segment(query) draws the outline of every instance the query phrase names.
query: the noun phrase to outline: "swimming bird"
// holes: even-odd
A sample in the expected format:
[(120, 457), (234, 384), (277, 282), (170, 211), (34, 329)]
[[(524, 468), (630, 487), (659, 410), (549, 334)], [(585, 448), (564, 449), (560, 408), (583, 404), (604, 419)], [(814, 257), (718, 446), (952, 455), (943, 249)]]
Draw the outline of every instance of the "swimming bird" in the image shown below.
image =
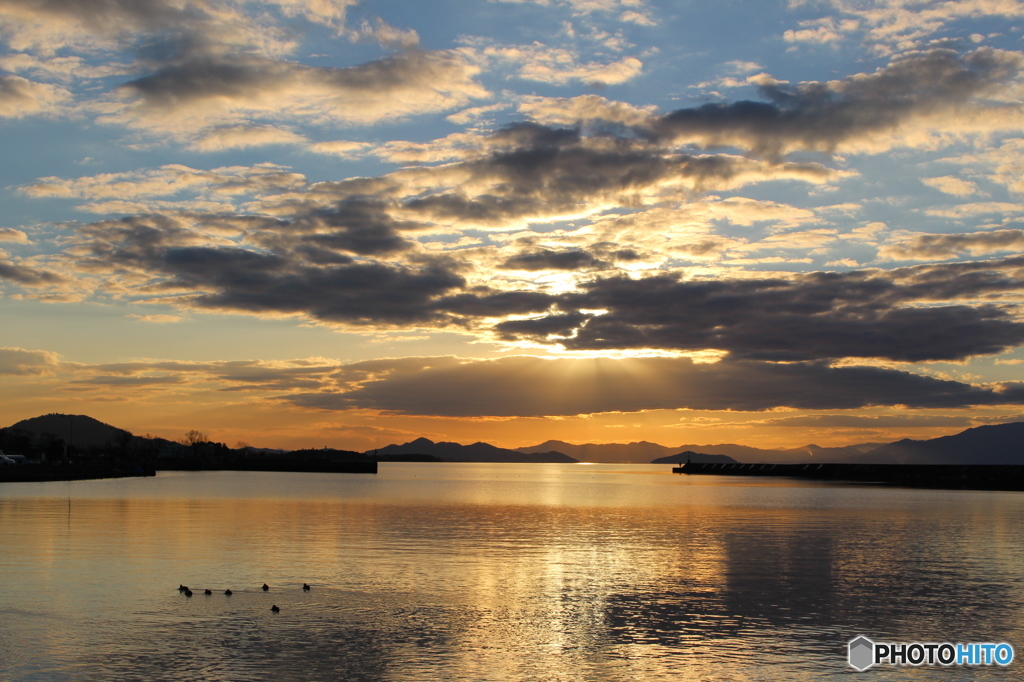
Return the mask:
[(305, 583), (304, 583), (302, 588), (304, 592), (305, 591), (309, 591), (311, 589), (309, 585)]
[(268, 591), (269, 590), (269, 586), (268, 585), (264, 583), (262, 586), (262, 590), (264, 591)]
[(230, 596), (233, 594), (231, 589), (226, 589), (224, 593), (225, 595)]
[(179, 588), (179, 592), (184, 592), (188, 590), (189, 588), (186, 586), (180, 584), (178, 590)]
[(193, 596), (193, 595), (192, 591), (186, 588), (185, 592), (184, 590), (184, 595), (189, 598)]
[(212, 595), (212, 591), (209, 589), (205, 589), (204, 592), (205, 595)]
[(275, 605), (272, 605), (271, 610), (272, 612), (277, 613), (280, 611), (279, 607)]

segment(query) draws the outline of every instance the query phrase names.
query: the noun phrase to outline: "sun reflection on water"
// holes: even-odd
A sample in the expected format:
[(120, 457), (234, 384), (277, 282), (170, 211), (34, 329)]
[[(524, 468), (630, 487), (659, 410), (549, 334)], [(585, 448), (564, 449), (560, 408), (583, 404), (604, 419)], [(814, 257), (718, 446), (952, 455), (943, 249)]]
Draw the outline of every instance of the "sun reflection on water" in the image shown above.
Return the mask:
[[(613, 680), (818, 679), (847, 674), (844, 643), (858, 634), (902, 641), (1024, 641), (1024, 552), (1016, 534), (1024, 517), (1024, 497), (1019, 494), (923, 491), (664, 476), (664, 467), (625, 466), (388, 464), (378, 477), (208, 473), (164, 475), (146, 481), (0, 486), (0, 679), (118, 679)], [(955, 679), (963, 670), (894, 671), (890, 678), (940, 675)], [(1011, 671), (978, 669), (971, 679), (997, 679)], [(193, 588), (191, 599), (177, 592), (179, 582)]]

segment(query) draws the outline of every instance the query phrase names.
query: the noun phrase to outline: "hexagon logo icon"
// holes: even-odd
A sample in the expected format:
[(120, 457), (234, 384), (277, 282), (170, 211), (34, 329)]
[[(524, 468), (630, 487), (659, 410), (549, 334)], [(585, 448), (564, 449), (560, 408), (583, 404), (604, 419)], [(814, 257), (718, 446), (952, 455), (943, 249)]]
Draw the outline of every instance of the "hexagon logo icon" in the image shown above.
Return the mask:
[(849, 665), (859, 671), (863, 671), (874, 665), (874, 643), (864, 636), (860, 636), (848, 643), (848, 659)]

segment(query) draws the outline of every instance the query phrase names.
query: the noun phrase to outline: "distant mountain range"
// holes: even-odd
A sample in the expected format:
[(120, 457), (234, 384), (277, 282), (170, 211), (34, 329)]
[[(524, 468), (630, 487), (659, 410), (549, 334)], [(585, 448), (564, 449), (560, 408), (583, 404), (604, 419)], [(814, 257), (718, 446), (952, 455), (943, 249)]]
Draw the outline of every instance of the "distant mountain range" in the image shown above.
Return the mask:
[(669, 447), (645, 441), (634, 442), (626, 444), (573, 444), (556, 440), (550, 440), (535, 446), (517, 448), (519, 452), (529, 453), (553, 451), (564, 453), (580, 461), (600, 463), (667, 463), (679, 461), (679, 453), (690, 452), (708, 454), (725, 455), (739, 461), (750, 463), (808, 460), (823, 456), (857, 457), (864, 452), (879, 447), (882, 443), (872, 443), (836, 448), (823, 448), (814, 444), (798, 448), (772, 450), (734, 444), (685, 444), (675, 447)]
[[(465, 445), (452, 442), (434, 442), (423, 437), (401, 445), (390, 445), (377, 451), (380, 456), (430, 456), (441, 460), (471, 462), (547, 462), (650, 463), (676, 464), (690, 456), (691, 461), (733, 461), (752, 463), (977, 464), (1024, 464), (1024, 421), (972, 428), (955, 435), (926, 440), (906, 439), (886, 444), (870, 443), (834, 448), (812, 445), (788, 449), (764, 449), (734, 444), (687, 444), (671, 447), (644, 441), (625, 444), (575, 444), (553, 440), (529, 447), (506, 449), (481, 442)], [(143, 439), (123, 430), (84, 415), (47, 414), (39, 417), (23, 420), (4, 430), (6, 442), (20, 433), (56, 437), (79, 448), (125, 448), (130, 441), (142, 441), (163, 447), (177, 445), (163, 439)]]
[[(518, 448), (522, 452), (554, 450), (587, 462), (648, 462), (664, 464), (679, 463), (687, 451), (708, 455), (724, 455), (742, 463), (855, 463), (878, 464), (1024, 464), (1024, 421), (971, 428), (955, 435), (926, 440), (906, 439), (892, 443), (867, 443), (833, 448), (811, 445), (787, 449), (764, 449), (734, 444), (684, 444), (673, 448), (644, 441), (626, 444), (573, 444), (552, 440), (530, 447)], [(691, 455), (691, 461), (701, 461)]]
[[(402, 445), (390, 445), (376, 451), (381, 456), (400, 455), (431, 455), (442, 460), (468, 462), (525, 462), (548, 463), (573, 463), (579, 461), (560, 452), (547, 451), (527, 453), (501, 448), (481, 442), (465, 445), (452, 442), (434, 442), (425, 438), (419, 438)], [(365, 454), (373, 454), (373, 449)]]
[(876, 448), (864, 453), (858, 458), (849, 459), (850, 463), (946, 464), (980, 464), (989, 465), (1012, 464), (1024, 464), (1024, 421), (1004, 424), (989, 425), (968, 429), (955, 435), (920, 441), (905, 439)]

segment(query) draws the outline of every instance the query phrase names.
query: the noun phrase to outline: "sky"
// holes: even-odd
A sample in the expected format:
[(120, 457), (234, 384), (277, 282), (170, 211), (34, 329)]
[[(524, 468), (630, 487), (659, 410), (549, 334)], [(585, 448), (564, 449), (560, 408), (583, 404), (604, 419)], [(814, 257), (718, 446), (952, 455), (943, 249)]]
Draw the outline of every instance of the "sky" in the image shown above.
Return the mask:
[(418, 437), (519, 447), (556, 439), (572, 442), (738, 443), (762, 447), (846, 444), (944, 436), (973, 426), (1019, 420), (1024, 412), (1024, 42), (1024, 0), (725, 0), (718, 2), (631, 0), (0, 0), (0, 426), (49, 412), (86, 414), (135, 433), (177, 438), (193, 428), (231, 446), (371, 448)]

